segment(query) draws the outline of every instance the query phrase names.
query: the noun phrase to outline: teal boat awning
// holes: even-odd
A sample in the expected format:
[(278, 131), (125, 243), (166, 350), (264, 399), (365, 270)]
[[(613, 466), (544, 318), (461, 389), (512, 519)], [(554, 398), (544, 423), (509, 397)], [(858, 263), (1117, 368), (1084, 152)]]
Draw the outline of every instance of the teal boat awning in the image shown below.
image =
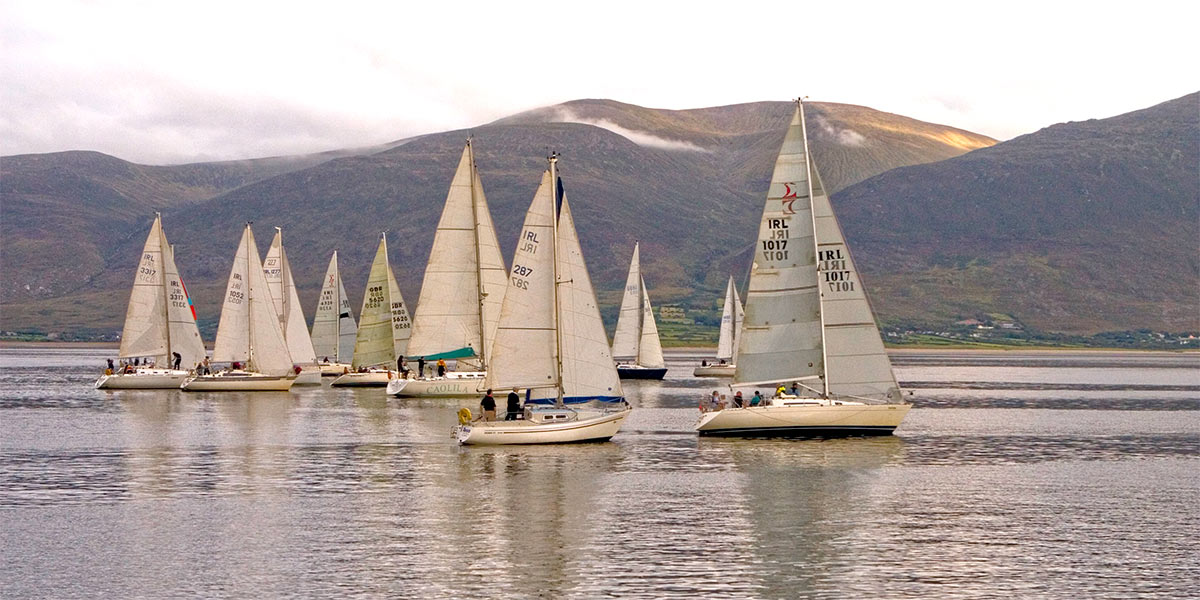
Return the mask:
[[(450, 351), (426, 355), (424, 357), (426, 361), (444, 359), (453, 359), (475, 357), (476, 353), (471, 346), (466, 347)], [(407, 356), (407, 360), (416, 360), (420, 358), (420, 355)]]

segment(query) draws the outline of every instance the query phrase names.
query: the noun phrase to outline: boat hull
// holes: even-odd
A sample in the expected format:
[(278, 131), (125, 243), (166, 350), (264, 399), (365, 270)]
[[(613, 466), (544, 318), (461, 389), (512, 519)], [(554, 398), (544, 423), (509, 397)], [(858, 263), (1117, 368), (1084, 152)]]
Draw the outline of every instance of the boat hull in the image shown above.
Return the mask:
[(187, 391), (285, 391), (289, 390), (295, 381), (295, 377), (287, 376), (271, 376), (258, 373), (240, 373), (234, 374), (221, 373), (212, 375), (193, 376), (182, 383), (181, 388)]
[(320, 365), (303, 365), (300, 373), (295, 377), (294, 385), (321, 385), (323, 373)]
[(482, 391), (480, 387), (484, 385), (486, 372), (448, 372), (445, 377), (436, 378), (404, 379), (393, 379), (387, 383), (387, 394), (399, 397), (466, 397), (479, 395)]
[(386, 387), (393, 377), (394, 373), (390, 371), (370, 371), (361, 373), (355, 372), (347, 373), (340, 376), (331, 382), (331, 386), (338, 387)]
[(126, 374), (116, 373), (109, 375), (102, 375), (95, 383), (95, 389), (178, 389), (190, 374), (189, 371), (169, 369), (140, 369), (132, 373)]
[(698, 377), (733, 377), (735, 373), (736, 369), (735, 365), (728, 364), (724, 365), (712, 365), (696, 367), (693, 372), (693, 376)]
[(321, 372), (321, 376), (326, 377), (338, 377), (350, 371), (351, 365), (348, 363), (320, 363)]
[(884, 435), (892, 434), (912, 406), (908, 404), (881, 404), (877, 405), (828, 403), (793, 406), (773, 406), (742, 408), (729, 408), (703, 414), (695, 429), (703, 436), (760, 437), (838, 437)]
[(612, 438), (618, 431), (624, 419), (632, 410), (626, 409), (621, 411), (609, 412), (595, 411), (597, 416), (578, 420), (556, 423), (534, 423), (521, 420), (515, 421), (498, 421), (473, 423), (457, 427), (455, 432), (460, 445), (507, 445), (603, 442)]
[(657, 368), (623, 365), (617, 365), (617, 371), (619, 379), (640, 379), (659, 380), (663, 379), (667, 371), (666, 367)]

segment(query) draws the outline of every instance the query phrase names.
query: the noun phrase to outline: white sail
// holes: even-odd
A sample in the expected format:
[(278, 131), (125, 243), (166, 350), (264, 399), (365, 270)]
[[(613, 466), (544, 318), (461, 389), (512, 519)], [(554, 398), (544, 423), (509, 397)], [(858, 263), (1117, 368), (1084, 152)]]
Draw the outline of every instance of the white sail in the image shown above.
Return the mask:
[(335, 363), (344, 361), (352, 357), (357, 330), (350, 303), (340, 276), (336, 250), (330, 260), (319, 297), (313, 323), (311, 337), (315, 354), (323, 359), (328, 358)]
[(665, 368), (665, 361), (656, 323), (647, 290), (644, 280), (639, 280), (642, 293), (642, 319), (640, 340), (638, 350), (637, 364), (644, 367), (653, 368)]
[(882, 400), (900, 401), (901, 393), (875, 321), (873, 312), (839, 224), (814, 163), (812, 167), (813, 203), (815, 213), (819, 279), (822, 291), (828, 389), (831, 394), (846, 395)]
[(246, 224), (231, 270), (214, 347), (213, 358), (215, 362), (245, 362), (249, 370), (273, 376), (287, 375), (293, 366), (283, 335), (250, 225)]
[(206, 350), (197, 326), (195, 311), (174, 259), (174, 248), (166, 243), (165, 233), (162, 237), (165, 273), (165, 286), (169, 339), (168, 352), (169, 362), (173, 360), (172, 353), (180, 354), (180, 368), (191, 369), (206, 358)]
[(733, 355), (730, 361), (734, 363), (737, 359), (741, 334), (745, 319), (745, 314), (744, 307), (738, 294), (736, 287), (733, 287), (733, 293), (734, 315), (732, 327), (732, 349)]
[(382, 236), (369, 275), (363, 301), (352, 362), (353, 368), (366, 367), (395, 368), (397, 357), (405, 351), (411, 330), (406, 308), (388, 262), (386, 236)]
[(718, 346), (716, 358), (731, 361), (734, 353), (733, 340), (734, 317), (735, 313), (734, 308), (734, 282), (732, 276), (728, 280), (720, 325)]
[[(418, 305), (414, 318), (412, 336), (407, 353), (414, 356), (476, 357), (471, 361), (477, 369), (484, 367), (507, 283), (507, 275), (482, 187), (474, 162), (472, 146), (469, 141), (464, 149), (438, 224), (424, 278)], [(459, 360), (460, 367), (469, 361)]]
[(309, 333), (287, 257), (286, 251), (282, 245), (282, 230), (278, 227), (263, 264), (264, 272), (281, 325), (288, 348), (293, 361), (298, 364), (316, 364), (315, 352)]
[(181, 356), (181, 367), (191, 367), (204, 358), (205, 352), (196, 324), (190, 301), (174, 262), (171, 250), (161, 226), (161, 216), (156, 215), (143, 248), (129, 302), (119, 352), (121, 358), (152, 357), (156, 365), (165, 366), (173, 362), (172, 354), (178, 352)]
[(813, 217), (810, 194), (808, 159), (804, 127), (798, 105), (778, 156), (762, 213), (746, 301), (745, 318), (737, 356), (734, 383), (772, 382), (824, 374), (821, 305), (817, 280)]
[(628, 274), (624, 289), (616, 327), (613, 338), (612, 351), (613, 359), (627, 361), (637, 359), (639, 355), (639, 344), (641, 336), (642, 306), (642, 293), (640, 269), (639, 244), (635, 243)]
[(565, 196), (560, 197), (561, 205), (558, 219), (556, 256), (558, 263), (558, 297), (560, 322), (562, 385), (564, 402), (613, 401), (623, 398), (623, 392), (610, 350), (568, 201)]
[(559, 381), (557, 363), (555, 284), (554, 204), (550, 172), (546, 171), (528, 210), (514, 254), (510, 280), (503, 301), (491, 354), (486, 385), (496, 391), (514, 387), (529, 388), (532, 398), (556, 398)]

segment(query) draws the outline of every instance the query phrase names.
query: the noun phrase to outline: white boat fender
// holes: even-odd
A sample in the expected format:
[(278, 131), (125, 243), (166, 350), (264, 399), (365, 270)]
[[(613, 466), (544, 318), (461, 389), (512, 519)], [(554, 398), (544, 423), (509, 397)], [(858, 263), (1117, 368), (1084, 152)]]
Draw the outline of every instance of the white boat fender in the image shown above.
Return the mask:
[(472, 414), (469, 408), (464, 407), (459, 410), (457, 414), (460, 425), (466, 425), (470, 423), (472, 419)]

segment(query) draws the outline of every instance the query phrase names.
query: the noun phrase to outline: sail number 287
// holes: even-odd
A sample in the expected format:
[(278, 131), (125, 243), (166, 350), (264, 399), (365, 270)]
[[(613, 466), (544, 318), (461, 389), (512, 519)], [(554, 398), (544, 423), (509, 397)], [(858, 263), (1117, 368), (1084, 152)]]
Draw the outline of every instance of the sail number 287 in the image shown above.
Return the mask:
[(530, 276), (535, 269), (521, 265), (514, 264), (512, 271), (512, 282), (514, 286), (520, 289), (528, 289), (528, 280), (525, 278)]

